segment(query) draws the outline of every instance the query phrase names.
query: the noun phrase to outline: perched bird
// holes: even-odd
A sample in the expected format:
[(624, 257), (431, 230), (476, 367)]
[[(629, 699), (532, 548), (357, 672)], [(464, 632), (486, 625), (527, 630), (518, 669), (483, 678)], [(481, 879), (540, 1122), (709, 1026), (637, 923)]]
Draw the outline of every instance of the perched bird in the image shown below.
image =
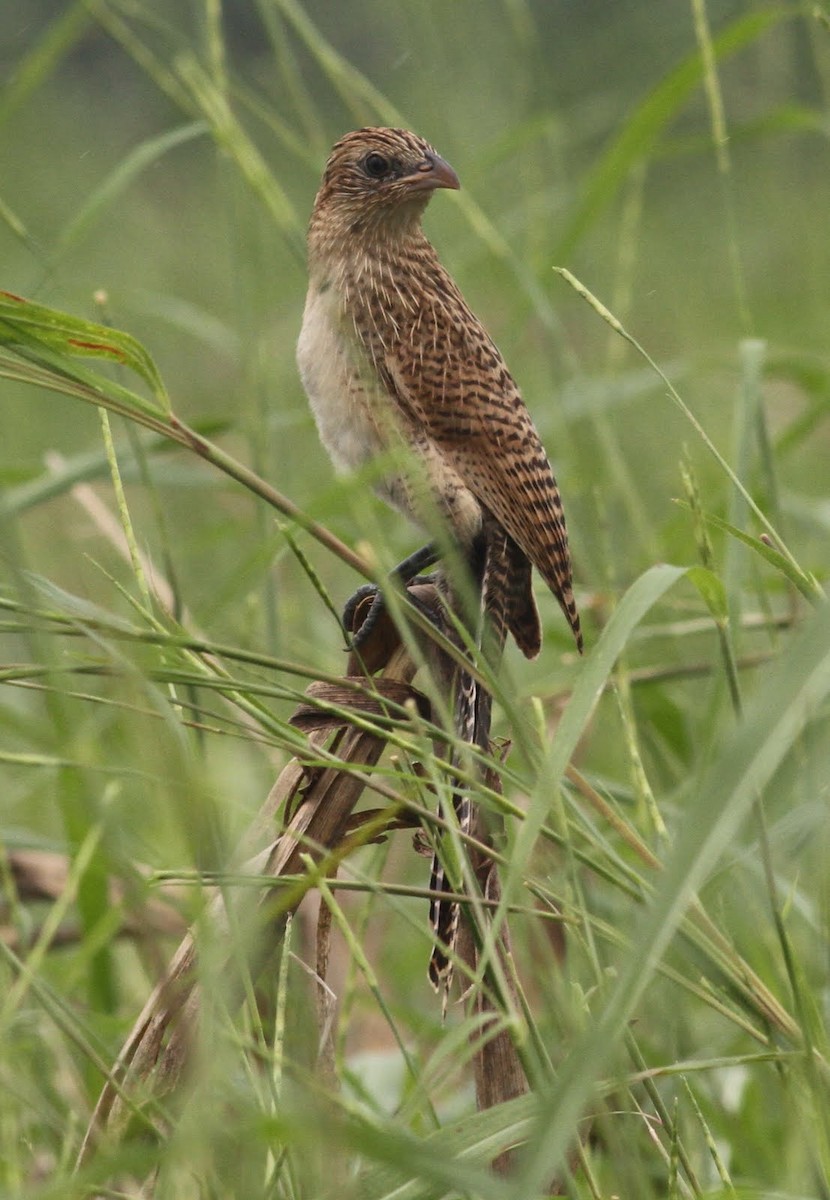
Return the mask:
[[(353, 470), (379, 458), (388, 466), (377, 489), (382, 497), (416, 523), (428, 526), (436, 508), (465, 557), (481, 592), (486, 617), (496, 628), (491, 642), (499, 651), (507, 629), (527, 657), (535, 657), (541, 647), (541, 627), (531, 585), (531, 568), (535, 566), (558, 600), (581, 651), (582, 643), (564, 515), (558, 487), (531, 417), (497, 347), (468, 306), (422, 229), (421, 217), (436, 188), (459, 189), (456, 172), (428, 143), (407, 130), (365, 127), (342, 137), (331, 151), (313, 209), (308, 234), (309, 286), (297, 353), (299, 370), (324, 445), (338, 470)], [(457, 733), (487, 749), (489, 700), (467, 675), (457, 680)], [(457, 906), (433, 903), (433, 918), (440, 940), (451, 947), (458, 918)], [(439, 946), (429, 971), (436, 984), (446, 977), (449, 957)], [(460, 798), (456, 805), (462, 830), (469, 826), (469, 804)], [(449, 890), (439, 864), (433, 871), (433, 887)], [(429, 562), (429, 548), (411, 562)]]

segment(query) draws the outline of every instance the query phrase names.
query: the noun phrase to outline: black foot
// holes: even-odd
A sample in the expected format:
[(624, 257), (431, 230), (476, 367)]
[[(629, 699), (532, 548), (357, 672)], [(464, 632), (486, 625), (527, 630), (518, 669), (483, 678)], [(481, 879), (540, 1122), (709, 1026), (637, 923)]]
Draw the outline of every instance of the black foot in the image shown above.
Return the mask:
[[(351, 638), (352, 647), (359, 650), (371, 633), (386, 607), (384, 597), (376, 584), (365, 584), (356, 590), (344, 607), (342, 624)], [(390, 581), (403, 583), (405, 589), (414, 583), (430, 583), (435, 581), (436, 575), (420, 575), (423, 569), (434, 564), (438, 557), (436, 547), (432, 543), (421, 548), (398, 565), (390, 574)], [(354, 626), (357, 611), (363, 601), (372, 596), (368, 612), (356, 630)], [(428, 606), (421, 603), (410, 593), (408, 599), (432, 621), (435, 615)]]
[[(387, 607), (384, 596), (376, 585), (364, 585), (351, 596), (344, 607), (343, 624), (350, 637), (351, 649), (360, 650), (364, 645)], [(434, 583), (434, 575), (416, 576), (407, 587), (407, 600), (434, 624), (437, 616), (435, 608), (421, 600), (408, 589), (414, 584)], [(362, 619), (358, 628), (353, 628), (357, 612), (362, 602), (370, 596), (372, 597), (367, 613)]]
[(413, 553), (394, 568), (391, 574), (391, 578), (399, 580), (406, 585), (412, 581), (425, 569), (433, 565), (438, 561), (439, 553), (435, 543), (429, 543)]
[[(364, 640), (376, 622), (383, 606), (381, 592), (376, 584), (365, 584), (358, 588), (347, 601), (344, 607), (342, 621), (346, 632), (351, 635), (353, 644), (357, 645), (360, 640)], [(369, 596), (373, 597), (369, 612), (357, 630), (354, 629), (356, 613), (362, 602)]]

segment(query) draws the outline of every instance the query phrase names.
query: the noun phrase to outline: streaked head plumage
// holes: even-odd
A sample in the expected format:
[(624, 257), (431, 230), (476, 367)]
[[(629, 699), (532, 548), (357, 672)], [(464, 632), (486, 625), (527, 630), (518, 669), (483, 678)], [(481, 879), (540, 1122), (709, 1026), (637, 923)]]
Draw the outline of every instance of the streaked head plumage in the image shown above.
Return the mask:
[(315, 218), (321, 216), (345, 225), (352, 234), (375, 229), (386, 224), (392, 227), (417, 223), (433, 191), (439, 188), (458, 189), (460, 185), (455, 172), (427, 141), (407, 130), (383, 127), (365, 127), (347, 134), (336, 142), (330, 153), (315, 204)]

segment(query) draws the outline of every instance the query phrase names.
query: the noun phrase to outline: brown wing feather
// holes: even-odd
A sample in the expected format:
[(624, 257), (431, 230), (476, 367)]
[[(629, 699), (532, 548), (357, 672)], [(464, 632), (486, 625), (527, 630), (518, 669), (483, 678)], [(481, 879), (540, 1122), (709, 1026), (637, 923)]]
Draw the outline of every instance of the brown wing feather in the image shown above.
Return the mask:
[(580, 649), (582, 645), (579, 619), (573, 595), (571, 564), (562, 505), (554, 475), (528, 411), (500, 353), (466, 302), (423, 233), (400, 248), (393, 262), (366, 258), (359, 282), (348, 287), (347, 307), (356, 333), (409, 431), (412, 445), (425, 434), (471, 493), (488, 509), (546, 581), (562, 607)]
[(420, 309), (418, 339), (401, 338), (384, 348), (382, 367), (390, 391), (404, 416), (425, 429), (472, 493), (485, 505), (541, 574), (558, 599), (581, 650), (582, 640), (572, 585), (572, 572), (565, 520), (559, 491), (547, 456), (520, 393), (494, 343), (464, 301), (456, 286), (435, 258), (432, 275), (433, 299)]

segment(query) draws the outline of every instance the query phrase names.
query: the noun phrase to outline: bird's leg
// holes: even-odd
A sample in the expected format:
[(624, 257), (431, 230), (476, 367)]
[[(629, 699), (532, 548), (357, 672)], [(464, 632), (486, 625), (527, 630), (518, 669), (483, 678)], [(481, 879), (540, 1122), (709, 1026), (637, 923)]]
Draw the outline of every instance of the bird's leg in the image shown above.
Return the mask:
[[(359, 587), (346, 603), (343, 614), (343, 623), (345, 628), (351, 635), (353, 647), (358, 648), (363, 644), (375, 625), (385, 606), (384, 596), (376, 584), (366, 584)], [(431, 577), (420, 575), (423, 570), (433, 565), (438, 561), (439, 555), (435, 543), (429, 543), (409, 556), (394, 568), (389, 577), (390, 582), (402, 584), (407, 589), (412, 582), (427, 582)], [(370, 596), (372, 600), (366, 616), (358, 629), (354, 631), (354, 623), (357, 610), (362, 601)], [(410, 596), (410, 602), (418, 603)], [(425, 615), (432, 616), (428, 611)]]
[[(429, 965), (429, 979), (436, 990), (443, 993), (444, 1016), (452, 978), (461, 912), (460, 904), (446, 895), (464, 887), (465, 882), (448, 878), (440, 852), (437, 846), (432, 863), (430, 890), (433, 894), (430, 904), (430, 920), (435, 940)], [(500, 546), (483, 532), (469, 548), (467, 563), (480, 610), (476, 612), (471, 604), (462, 604), (462, 596), (453, 597), (455, 610), (473, 634), (479, 649), (483, 647), (485, 638), (494, 632), (500, 651), (504, 640), (503, 626), (494, 631), (487, 628), (493, 598), (490, 594), (494, 581), (503, 594), (503, 581), (493, 579), (494, 559), (499, 559)], [(454, 726), (457, 739), (488, 754), (490, 745), (491, 694), (462, 667), (456, 669)], [(460, 787), (453, 792), (452, 801), (458, 831), (462, 838), (469, 838), (474, 826), (475, 814), (470, 788)], [(450, 754), (454, 764), (463, 768), (465, 758), (454, 748)], [(439, 815), (446, 817), (439, 800)], [(503, 602), (504, 594), (494, 598)]]

